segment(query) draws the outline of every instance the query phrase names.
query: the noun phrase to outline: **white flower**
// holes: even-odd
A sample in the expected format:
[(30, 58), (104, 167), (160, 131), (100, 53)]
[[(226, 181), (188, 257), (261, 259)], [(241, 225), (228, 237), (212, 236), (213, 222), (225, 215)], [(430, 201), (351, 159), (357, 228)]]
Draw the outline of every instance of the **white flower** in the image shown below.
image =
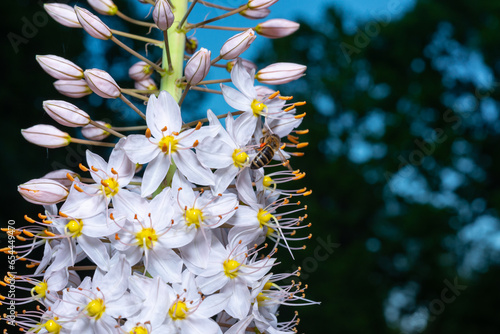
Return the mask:
[(248, 287), (253, 285), (267, 273), (271, 268), (275, 260), (269, 256), (259, 261), (254, 260), (257, 252), (249, 252), (246, 246), (236, 240), (230, 240), (229, 244), (225, 247), (215, 238), (212, 239), (211, 255), (206, 269), (199, 272), (196, 281), (201, 291), (205, 294), (210, 294), (218, 290), (222, 293), (228, 294), (228, 302), (225, 311), (234, 318), (241, 319), (248, 315), (250, 307), (250, 294)]
[(106, 211), (111, 200), (113, 200), (114, 208), (121, 211), (129, 211), (130, 203), (134, 203), (130, 200), (131, 194), (127, 189), (121, 189), (128, 184), (134, 175), (135, 171), (135, 166), (127, 157), (122, 148), (125, 139), (121, 139), (110, 155), (109, 164), (98, 155), (87, 150), (86, 154), (92, 178), (97, 184), (86, 185), (76, 180), (67, 199), (60, 211), (69, 216), (79, 218), (86, 218), (94, 216), (99, 213)]
[(258, 119), (263, 115), (267, 117), (282, 113), (281, 109), (284, 106), (285, 102), (279, 99), (260, 99), (254, 85), (255, 70), (248, 72), (247, 70), (242, 64), (241, 60), (239, 58), (231, 71), (231, 80), (238, 90), (228, 86), (220, 84), (225, 101), (232, 107), (245, 113), (239, 117), (242, 118), (241, 122), (248, 123), (248, 131), (251, 131), (250, 136), (255, 131)]
[(143, 197), (148, 196), (156, 190), (166, 175), (170, 167), (172, 160), (182, 174), (186, 176), (188, 180), (194, 183), (204, 185), (214, 185), (213, 176), (209, 169), (201, 165), (191, 148), (197, 145), (199, 141), (208, 136), (215, 136), (218, 129), (210, 126), (181, 131), (182, 121), (178, 104), (168, 92), (162, 91), (157, 99), (153, 94), (149, 100), (146, 115), (146, 120), (149, 131), (147, 136), (143, 135), (131, 135), (127, 137), (123, 148), (133, 162), (141, 164), (149, 163), (144, 174), (141, 192)]

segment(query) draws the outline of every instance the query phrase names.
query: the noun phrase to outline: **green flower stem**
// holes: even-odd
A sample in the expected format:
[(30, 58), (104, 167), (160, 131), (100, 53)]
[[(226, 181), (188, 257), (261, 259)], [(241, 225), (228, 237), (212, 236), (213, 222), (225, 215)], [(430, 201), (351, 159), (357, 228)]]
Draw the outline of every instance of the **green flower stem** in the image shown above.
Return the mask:
[[(173, 10), (175, 17), (175, 23), (168, 29), (168, 38), (169, 48), (164, 48), (163, 51), (163, 56), (162, 65), (166, 72), (161, 79), (160, 90), (165, 90), (171, 94), (177, 102), (179, 101), (182, 95), (182, 87), (179, 86), (177, 82), (183, 75), (183, 70), (184, 56), (186, 33), (184, 29), (184, 26), (178, 29), (176, 22), (180, 22), (186, 13), (188, 8), (188, 0), (172, 0)], [(170, 51), (170, 57), (173, 70), (168, 72), (168, 60), (167, 49)]]

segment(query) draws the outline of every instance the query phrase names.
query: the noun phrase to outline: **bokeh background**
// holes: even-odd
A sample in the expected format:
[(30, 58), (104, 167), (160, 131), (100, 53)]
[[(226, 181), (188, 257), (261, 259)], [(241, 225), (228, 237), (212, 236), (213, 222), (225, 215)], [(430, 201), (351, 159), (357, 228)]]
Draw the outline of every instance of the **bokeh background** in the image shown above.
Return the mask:
[[(300, 109), (308, 114), (302, 127), (310, 130), (305, 157), (292, 162), (293, 166), (306, 172), (308, 177), (299, 184), (313, 189), (313, 195), (302, 201), (307, 205), (312, 237), (305, 251), (296, 253), (296, 262), (289, 261), (287, 252), (281, 250), (283, 271), (301, 266), (303, 282), (308, 284), (306, 297), (321, 302), (321, 306), (298, 307), (300, 319), (299, 333), (441, 333), (498, 333), (500, 328), (499, 299), (500, 264), (499, 175), (500, 122), (499, 117), (500, 79), (500, 2), (489, 0), (312, 0), (280, 0), (272, 9), (272, 16), (301, 21), (301, 30), (288, 38), (272, 41), (259, 37), (246, 56), (263, 66), (280, 60), (308, 65), (307, 76), (280, 88), (281, 92), (309, 103)], [(1, 49), (2, 85), (0, 92), (3, 113), (1, 143), (2, 162), (1, 221), (4, 226), (10, 218), (22, 227), (24, 214), (35, 216), (41, 208), (24, 202), (15, 189), (18, 184), (60, 168), (76, 169), (84, 159), (84, 147), (74, 146), (49, 151), (26, 143), (19, 130), (40, 123), (54, 124), (41, 108), (43, 100), (62, 98), (51, 85), (53, 81), (35, 62), (35, 54), (55, 54), (72, 60), (84, 68), (95, 67), (108, 70), (124, 88), (131, 86), (126, 70), (135, 60), (114, 46), (88, 37), (80, 30), (61, 27), (43, 13), (40, 1), (18, 0), (7, 3), (1, 22), (3, 34)], [(92, 96), (87, 99), (71, 100), (94, 117), (121, 126), (138, 121), (121, 103)], [(211, 108), (218, 114), (230, 111), (219, 99), (193, 94), (196, 98), (185, 105), (187, 121), (195, 119)], [(119, 9), (139, 19), (148, 13), (134, 1), (116, 0)], [(195, 36), (216, 55), (223, 40), (214, 40), (209, 33), (199, 31)], [(130, 29), (114, 18), (105, 18), (106, 22), (118, 29)], [(238, 19), (229, 22), (252, 26), (254, 22)], [(242, 3), (235, 0), (220, 0), (225, 6)], [(283, 321), (295, 309), (282, 310)], [(145, 31), (134, 27), (130, 31), (141, 34)], [(143, 44), (129, 42), (137, 49)], [(7, 266), (3, 257), (1, 268)]]

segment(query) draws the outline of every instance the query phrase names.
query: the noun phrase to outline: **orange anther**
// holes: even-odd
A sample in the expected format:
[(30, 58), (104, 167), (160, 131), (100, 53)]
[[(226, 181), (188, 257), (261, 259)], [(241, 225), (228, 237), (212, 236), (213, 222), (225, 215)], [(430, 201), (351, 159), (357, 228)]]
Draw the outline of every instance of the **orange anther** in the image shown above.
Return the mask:
[(305, 111), (303, 114), (295, 115), (294, 117), (295, 119), (299, 119), (305, 117), (306, 115)]
[(300, 149), (301, 148), (308, 146), (309, 144), (308, 142), (305, 142), (301, 143), (297, 144), (297, 145), (296, 147)]
[(57, 236), (55, 234), (45, 229), (44, 232), (47, 236), (51, 236), (52, 237)]
[(309, 133), (309, 129), (304, 129), (306, 130), (296, 130), (295, 133), (298, 133), (296, 134), (301, 135)]
[(115, 240), (120, 240), (120, 238), (116, 232), (115, 236)]
[(79, 167), (82, 171), (87, 172), (89, 169), (82, 164), (80, 162)]
[(45, 219), (48, 217), (45, 215), (40, 214), (42, 213), (38, 213), (38, 217), (41, 219)]
[(109, 183), (108, 183), (104, 180), (101, 179), (101, 183), (100, 181), (101, 185), (102, 185), (106, 187), (109, 187)]
[(199, 141), (197, 140), (193, 143), (193, 147), (197, 147), (199, 143)]
[(167, 131), (167, 126), (164, 126), (161, 130), (162, 132)]
[(173, 135), (178, 136), (179, 134), (179, 132), (172, 132)]
[(305, 187), (296, 191), (297, 194), (303, 193), (307, 191), (307, 188)]
[(94, 172), (98, 172), (99, 170), (99, 169), (93, 166), (90, 167)]
[(306, 192), (302, 195), (304, 196), (308, 196), (312, 194), (312, 190), (310, 190)]
[(268, 97), (269, 100), (273, 99), (281, 93), (278, 91), (275, 92)]
[(146, 138), (150, 138), (151, 136), (151, 131), (148, 127), (145, 131), (145, 134)]
[(291, 110), (295, 109), (295, 104), (292, 104), (292, 105), (288, 107), (283, 110), (285, 112), (287, 112)]
[(279, 96), (278, 98), (282, 100), (288, 100), (286, 101), (293, 99), (293, 96)]
[(26, 215), (24, 215), (24, 219), (30, 223), (35, 223), (35, 220), (32, 219)]
[(69, 216), (67, 215), (61, 211), (59, 211), (59, 215), (64, 218), (67, 218)]
[(195, 128), (195, 130), (199, 130), (202, 126), (202, 123), (200, 122), (198, 122)]
[(118, 172), (113, 168), (111, 168), (111, 173), (112, 173), (116, 175), (118, 175)]
[(110, 213), (110, 219), (113, 220), (114, 220), (114, 216), (113, 213)]
[(288, 152), (290, 155), (299, 157), (304, 156), (304, 153), (302, 152)]
[(74, 182), (74, 180), (73, 176), (69, 173), (67, 173), (66, 176), (70, 181)]
[(18, 235), (17, 234), (16, 238), (21, 241), (24, 242), (26, 241), (26, 238), (22, 237)]
[(300, 102), (295, 102), (294, 105), (297, 106), (302, 106), (306, 104), (306, 101), (302, 101)]
[(293, 136), (289, 135), (288, 134), (287, 138), (289, 141), (295, 144), (296, 144), (300, 143), (298, 141), (298, 137)]
[(74, 188), (78, 191), (80, 192), (84, 192), (83, 189), (81, 189), (78, 185), (74, 184)]
[(24, 229), (23, 230), (23, 234), (24, 234), (29, 237), (34, 237), (34, 234)]

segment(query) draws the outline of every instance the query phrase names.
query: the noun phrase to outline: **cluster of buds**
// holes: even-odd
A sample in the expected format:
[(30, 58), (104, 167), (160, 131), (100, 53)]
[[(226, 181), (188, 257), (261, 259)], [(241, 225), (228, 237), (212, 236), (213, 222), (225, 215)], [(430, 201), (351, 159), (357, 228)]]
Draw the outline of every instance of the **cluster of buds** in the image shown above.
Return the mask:
[[(109, 123), (94, 120), (76, 105), (63, 100), (45, 100), (42, 107), (52, 119), (63, 127), (78, 128), (87, 139), (77, 138), (51, 125), (37, 124), (21, 132), (30, 143), (49, 148), (58, 148), (71, 143), (110, 147), (107, 160), (89, 149), (78, 173), (68, 169), (57, 170), (19, 185), (18, 191), (28, 202), (44, 206), (38, 217), (26, 217), (27, 225), (5, 230), (9, 235), (29, 244), (2, 249), (35, 270), (32, 275), (24, 276), (8, 273), (2, 285), (13, 283), (32, 292), (28, 297), (1, 298), (15, 303), (39, 302), (42, 306), (35, 312), (25, 312), (7, 320), (29, 333), (206, 333), (210, 334), (295, 333), (298, 317), (282, 321), (277, 319), (279, 306), (316, 304), (304, 296), (305, 286), (295, 280), (301, 272), (274, 273), (277, 249), (282, 248), (293, 258), (294, 252), (305, 248), (303, 242), (312, 236), (299, 232), (308, 227), (306, 208), (297, 198), (311, 194), (311, 190), (289, 184), (304, 177), (305, 173), (292, 168), (291, 158), (302, 156), (307, 143), (299, 140), (308, 131), (298, 129), (305, 115), (296, 110), (306, 102), (291, 102), (293, 98), (266, 86), (255, 85), (255, 81), (272, 85), (287, 83), (304, 75), (306, 66), (281, 62), (260, 69), (253, 63), (240, 57), (259, 35), (271, 38), (285, 37), (298, 29), (298, 24), (284, 19), (274, 19), (246, 28), (223, 43), (218, 55), (212, 58), (212, 51), (191, 42), (185, 35), (194, 29), (225, 29), (210, 24), (235, 14), (251, 19), (265, 18), (276, 0), (251, 0), (234, 9), (203, 1), (204, 5), (224, 10), (224, 14), (196, 23), (188, 23), (188, 17), (198, 0), (194, 0), (188, 9), (188, 0), (144, 0), (142, 6), (151, 6), (152, 22), (136, 20), (122, 13), (111, 0), (87, 0), (91, 7), (100, 15), (116, 15), (126, 22), (161, 31), (164, 38), (160, 41), (111, 29), (97, 15), (86, 9), (62, 4), (45, 4), (45, 10), (60, 24), (73, 28), (82, 28), (93, 37), (114, 42), (139, 59), (128, 69), (135, 88), (120, 88), (110, 74), (100, 69), (84, 70), (69, 60), (53, 55), (37, 56), (37, 61), (46, 72), (57, 80), (54, 86), (64, 95), (79, 99), (93, 92), (104, 99), (120, 99), (145, 120), (143, 124), (118, 128)], [(234, 111), (218, 116), (208, 109), (206, 118), (186, 122), (182, 105), (191, 90), (219, 94)], [(127, 46), (114, 35), (145, 41), (163, 49), (162, 59), (152, 61)], [(205, 80), (213, 68), (226, 68), (231, 78)], [(42, 260), (27, 258), (36, 247), (44, 247)], [(144, 101), (145, 113), (128, 98)], [(94, 265), (81, 265), (84, 260)], [(94, 275), (84, 276), (91, 269)]]

